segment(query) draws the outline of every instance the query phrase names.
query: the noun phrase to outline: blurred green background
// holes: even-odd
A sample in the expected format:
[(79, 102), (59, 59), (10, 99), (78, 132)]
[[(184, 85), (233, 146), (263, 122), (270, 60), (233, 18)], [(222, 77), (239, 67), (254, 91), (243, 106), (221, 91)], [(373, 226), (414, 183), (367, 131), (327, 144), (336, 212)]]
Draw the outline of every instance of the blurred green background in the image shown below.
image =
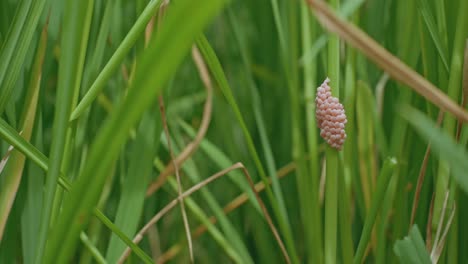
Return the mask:
[[(0, 1), (0, 142), (2, 159), (0, 181), (0, 263), (116, 263), (128, 244), (133, 250), (126, 263), (190, 263), (211, 263), (462, 263), (468, 259), (468, 216), (464, 207), (468, 199), (467, 152), (468, 130), (461, 115), (440, 111), (441, 104), (425, 98), (410, 84), (422, 76), (427, 82), (421, 84), (430, 95), (436, 88), (452, 99), (445, 104), (465, 108), (468, 91), (468, 2), (464, 0), (441, 1), (369, 0), (329, 0), (322, 10), (323, 1), (282, 1), (272, 0), (238, 1), (212, 0), (199, 1), (93, 0), (71, 1), (42, 0)], [(315, 90), (329, 76), (333, 93), (345, 107), (347, 139), (342, 152), (331, 148), (320, 138), (315, 118)], [(246, 170), (236, 169), (185, 198), (183, 207), (175, 202), (178, 194), (240, 161)], [(387, 58), (369, 59), (364, 55), (382, 46), (412, 70), (400, 75), (389, 69), (398, 68)], [(172, 201), (174, 208), (148, 229), (140, 244), (129, 243), (141, 228)], [(346, 31), (371, 46), (368, 50), (349, 42)], [(250, 187), (246, 171), (257, 185), (263, 203), (259, 203)], [(345, 28), (337, 34), (329, 32), (338, 16)], [(278, 241), (266, 219), (270, 216), (279, 235)], [(356, 33), (359, 29), (377, 42), (373, 43)], [(177, 170), (176, 174), (171, 159), (179, 154)], [(264, 215), (263, 202), (269, 216)]]

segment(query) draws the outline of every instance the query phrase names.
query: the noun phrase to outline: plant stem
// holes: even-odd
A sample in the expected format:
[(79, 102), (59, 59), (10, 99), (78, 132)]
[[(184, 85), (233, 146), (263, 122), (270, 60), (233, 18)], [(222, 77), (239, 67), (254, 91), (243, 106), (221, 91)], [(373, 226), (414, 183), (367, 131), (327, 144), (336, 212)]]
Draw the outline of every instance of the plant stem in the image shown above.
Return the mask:
[[(337, 224), (338, 202), (338, 151), (327, 145), (326, 150), (326, 169), (325, 204), (325, 242), (324, 246), (325, 254), (325, 263), (332, 264), (337, 262)], [(331, 35), (328, 45), (328, 77), (331, 79), (332, 95), (339, 98), (340, 82), (340, 78), (339, 69), (340, 71), (339, 39), (337, 35)], [(339, 0), (330, 0), (331, 5), (336, 11), (339, 7)]]

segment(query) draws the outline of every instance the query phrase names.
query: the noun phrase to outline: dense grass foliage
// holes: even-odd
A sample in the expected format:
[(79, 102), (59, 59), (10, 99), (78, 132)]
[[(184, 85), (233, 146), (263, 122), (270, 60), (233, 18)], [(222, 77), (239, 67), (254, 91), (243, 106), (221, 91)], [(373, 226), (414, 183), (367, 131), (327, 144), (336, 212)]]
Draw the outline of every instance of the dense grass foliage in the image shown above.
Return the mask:
[[(0, 1), (0, 249), (0, 263), (291, 263), (462, 263), (468, 259), (468, 215), (465, 209), (468, 199), (468, 130), (468, 106), (468, 1), (390, 0), (317, 0), (289, 1), (267, 0), (243, 1), (90, 0), (70, 1), (46, 0)], [(332, 95), (341, 101), (346, 113), (346, 140), (341, 151), (329, 146), (320, 136), (315, 115), (315, 90), (329, 76)]]

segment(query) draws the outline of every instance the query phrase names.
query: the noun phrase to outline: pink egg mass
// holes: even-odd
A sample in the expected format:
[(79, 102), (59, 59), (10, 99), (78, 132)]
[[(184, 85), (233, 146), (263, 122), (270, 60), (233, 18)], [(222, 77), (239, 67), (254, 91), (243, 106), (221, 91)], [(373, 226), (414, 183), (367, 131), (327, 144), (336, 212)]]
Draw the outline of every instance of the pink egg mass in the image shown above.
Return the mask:
[(316, 105), (316, 117), (318, 126), (320, 129), (320, 135), (330, 146), (340, 151), (346, 138), (345, 125), (347, 121), (344, 108), (337, 98), (332, 96), (329, 84), (330, 82), (329, 78), (326, 78), (324, 82), (318, 87), (315, 101)]

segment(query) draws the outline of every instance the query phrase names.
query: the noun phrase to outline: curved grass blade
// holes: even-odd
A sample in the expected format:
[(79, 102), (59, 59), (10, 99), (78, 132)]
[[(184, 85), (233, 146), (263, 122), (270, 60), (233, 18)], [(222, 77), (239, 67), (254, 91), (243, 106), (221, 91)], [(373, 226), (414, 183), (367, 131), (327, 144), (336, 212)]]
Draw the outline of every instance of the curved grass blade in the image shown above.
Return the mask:
[[(182, 0), (172, 7), (158, 36), (153, 39), (142, 55), (141, 63), (136, 73), (135, 78), (125, 100), (119, 104), (99, 131), (90, 149), (88, 158), (84, 167), (63, 205), (63, 210), (56, 226), (51, 235), (51, 239), (46, 250), (46, 263), (55, 262), (67, 262), (73, 253), (77, 242), (79, 232), (88, 222), (92, 209), (96, 204), (104, 184), (107, 170), (118, 155), (120, 148), (127, 138), (129, 131), (141, 117), (144, 111), (148, 109), (153, 102), (165, 83), (176, 70), (178, 66), (188, 51), (193, 40), (227, 1), (221, 0), (212, 0), (200, 2), (195, 2), (188, 0)], [(191, 17), (191, 23), (182, 23), (186, 17)], [(158, 74), (150, 73), (156, 70)]]

